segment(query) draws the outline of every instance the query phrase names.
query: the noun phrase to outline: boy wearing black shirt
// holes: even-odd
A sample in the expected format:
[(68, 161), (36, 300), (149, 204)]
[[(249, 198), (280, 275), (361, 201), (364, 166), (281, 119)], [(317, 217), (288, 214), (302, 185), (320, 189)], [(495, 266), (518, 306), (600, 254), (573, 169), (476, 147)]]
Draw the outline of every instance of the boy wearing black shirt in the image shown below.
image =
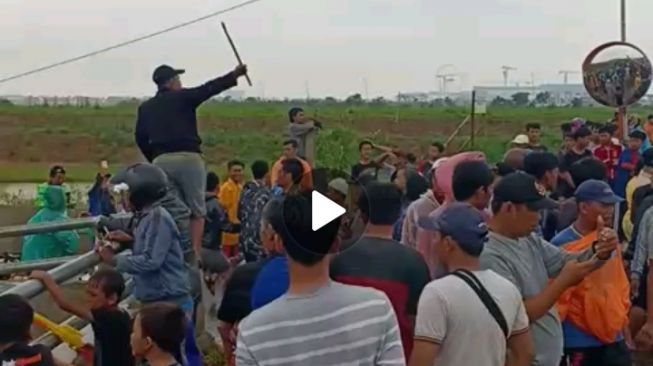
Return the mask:
[(5, 365), (38, 366), (55, 366), (56, 364), (50, 351), (47, 347), (40, 345), (29, 346), (30, 338), (30, 331), (34, 316), (34, 312), (30, 304), (24, 299), (18, 295), (10, 294), (0, 296), (0, 364)]
[(129, 314), (118, 306), (120, 299), (125, 288), (125, 283), (121, 274), (113, 269), (107, 268), (95, 272), (89, 280), (86, 291), (87, 297), (87, 304), (74, 302), (65, 298), (60, 288), (47, 272), (35, 271), (30, 275), (32, 279), (40, 280), (51, 295), (56, 304), (63, 310), (90, 322), (94, 333), (95, 344), (94, 351), (94, 366), (111, 366), (120, 365), (130, 366), (134, 364), (130, 346), (131, 320)]

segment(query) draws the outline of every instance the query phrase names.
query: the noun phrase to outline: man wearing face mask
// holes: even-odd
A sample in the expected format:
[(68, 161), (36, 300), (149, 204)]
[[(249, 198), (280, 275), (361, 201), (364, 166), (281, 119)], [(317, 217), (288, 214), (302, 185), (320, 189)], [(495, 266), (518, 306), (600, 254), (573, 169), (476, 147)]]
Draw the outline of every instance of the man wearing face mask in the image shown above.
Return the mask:
[(609, 234), (601, 235), (591, 247), (579, 253), (570, 254), (547, 242), (534, 232), (539, 222), (539, 210), (556, 208), (556, 202), (545, 196), (545, 189), (539, 185), (533, 177), (523, 172), (512, 173), (500, 180), (495, 188), (492, 206), (493, 215), (489, 239), (481, 256), (481, 269), (491, 269), (515, 284), (521, 293), (531, 325), (531, 328), (536, 354), (533, 366), (559, 366), (563, 353), (563, 337), (559, 316), (554, 306), (565, 290), (580, 283), (585, 277), (600, 266), (601, 258), (608, 258), (619, 244), (614, 230), (608, 229)]
[[(528, 366), (533, 357), (533, 345), (529, 330), (528, 318), (518, 289), (506, 279), (491, 270), (480, 270), (479, 259), (489, 232), (479, 211), (465, 203), (453, 203), (436, 218), (428, 217), (421, 219), (420, 224), (440, 233), (441, 238), (435, 250), (442, 266), (451, 274), (428, 284), (421, 294), (417, 314), (414, 346), (410, 366), (438, 364), (443, 366), (472, 365), (506, 366), (506, 354), (510, 357), (510, 365)], [(491, 304), (482, 299), (476, 289), (491, 294)], [(489, 311), (491, 305), (500, 310), (500, 316)], [(473, 340), (472, 344), (461, 342), (462, 339)], [(471, 286), (466, 280), (473, 281)]]

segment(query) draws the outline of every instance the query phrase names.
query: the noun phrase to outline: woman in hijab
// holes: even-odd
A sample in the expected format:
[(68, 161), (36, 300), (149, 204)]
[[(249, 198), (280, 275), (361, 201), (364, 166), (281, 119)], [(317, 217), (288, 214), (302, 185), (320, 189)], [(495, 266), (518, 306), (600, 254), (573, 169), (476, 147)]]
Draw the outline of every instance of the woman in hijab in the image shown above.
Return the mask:
[[(432, 217), (438, 215), (452, 203), (455, 201), (452, 184), (453, 174), (457, 165), (463, 162), (474, 161), (486, 161), (484, 153), (480, 152), (465, 152), (453, 156), (441, 165), (435, 172), (435, 177), (439, 188), (442, 192), (444, 197), (442, 204), (428, 216)], [(417, 232), (417, 249), (424, 258), (428, 266), (431, 273), (435, 273), (437, 265), (437, 260), (433, 255), (433, 247), (437, 233), (418, 227)]]

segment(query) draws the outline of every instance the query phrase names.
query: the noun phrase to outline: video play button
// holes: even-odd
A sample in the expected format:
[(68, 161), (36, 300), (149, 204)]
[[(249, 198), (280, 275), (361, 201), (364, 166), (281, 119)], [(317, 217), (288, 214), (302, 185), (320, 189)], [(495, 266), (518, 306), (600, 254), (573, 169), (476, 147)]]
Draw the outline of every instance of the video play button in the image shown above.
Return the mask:
[(332, 221), (338, 218), (346, 213), (346, 209), (337, 204), (322, 194), (314, 190), (312, 192), (312, 230), (316, 231)]

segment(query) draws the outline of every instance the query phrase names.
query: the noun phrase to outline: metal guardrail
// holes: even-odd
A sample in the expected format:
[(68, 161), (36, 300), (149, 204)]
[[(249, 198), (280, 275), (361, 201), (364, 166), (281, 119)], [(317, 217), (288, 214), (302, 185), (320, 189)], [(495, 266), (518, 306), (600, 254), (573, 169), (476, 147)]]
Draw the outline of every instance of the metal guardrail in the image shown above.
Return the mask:
[(15, 262), (0, 264), (0, 276), (10, 275), (16, 273), (25, 273), (37, 270), (49, 270), (64, 264), (78, 257), (79, 256), (69, 256), (53, 258), (43, 260), (39, 260), (20, 262)]
[[(59, 231), (80, 229), (97, 227), (102, 217), (93, 217), (91, 218), (71, 219), (66, 221), (4, 227), (0, 227), (0, 238), (47, 233)], [(49, 271), (55, 282), (60, 283), (64, 282), (87, 270), (100, 263), (100, 257), (94, 252), (88, 252), (64, 263), (57, 267)], [(2, 295), (7, 294), (17, 294), (29, 299), (36, 296), (45, 290), (43, 286), (39, 281), (33, 280), (29, 280), (15, 286), (7, 291), (2, 292)]]
[[(49, 269), (50, 274), (55, 282), (60, 284), (73, 278), (83, 272), (92, 268), (100, 263), (100, 257), (93, 251), (78, 256), (55, 258), (47, 260), (5, 264), (0, 267), (0, 275), (4, 275), (19, 272), (27, 272), (38, 269), (44, 270)], [(89, 228), (96, 228), (100, 223), (103, 217), (72, 219), (62, 222), (58, 222), (4, 227), (0, 227), (0, 238), (47, 233), (68, 230), (75, 230)], [(28, 280), (0, 293), (0, 295), (11, 294), (17, 294), (29, 299), (38, 295), (46, 290), (40, 281)], [(49, 332), (38, 338), (35, 342), (53, 348), (62, 342)], [(126, 284), (126, 288), (121, 305), (128, 306), (136, 300), (131, 295), (133, 287), (133, 280), (129, 279)], [(69, 318), (63, 323), (78, 329), (82, 328), (89, 323), (74, 316)]]
[[(91, 268), (100, 263), (100, 257), (93, 251), (82, 255), (68, 262), (49, 271), (50, 274), (56, 283), (62, 283), (78, 275), (82, 272)], [(45, 289), (41, 282), (36, 280), (28, 280), (15, 286), (9, 290), (2, 293), (2, 295), (11, 294), (17, 294), (29, 299), (38, 295), (44, 291)]]
[(35, 224), (10, 226), (0, 227), (0, 238), (4, 238), (47, 233), (68, 230), (74, 230), (97, 227), (102, 217), (90, 217), (88, 218), (79, 218), (58, 222), (50, 222)]

